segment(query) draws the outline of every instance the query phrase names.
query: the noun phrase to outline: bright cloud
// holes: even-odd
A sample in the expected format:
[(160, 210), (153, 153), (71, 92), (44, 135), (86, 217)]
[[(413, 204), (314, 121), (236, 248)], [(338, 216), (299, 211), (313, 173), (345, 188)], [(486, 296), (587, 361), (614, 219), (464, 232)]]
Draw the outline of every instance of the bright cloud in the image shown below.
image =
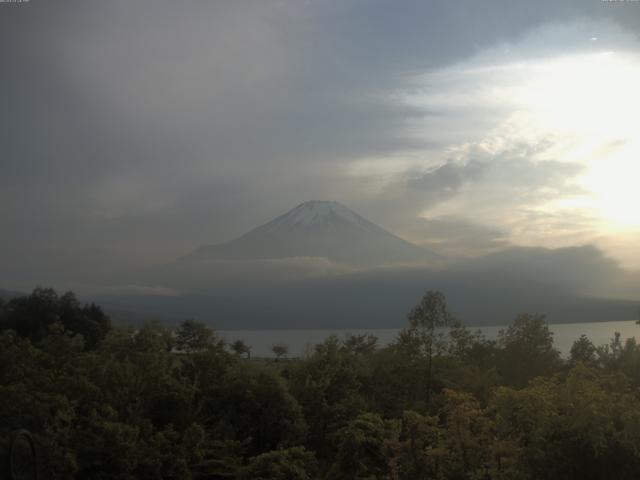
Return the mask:
[[(600, 30), (609, 29), (616, 42), (594, 42), (584, 34), (585, 26), (566, 25), (549, 28), (527, 36), (520, 44), (491, 49), (464, 62), (414, 77), (411, 88), (402, 98), (405, 103), (440, 114), (410, 121), (408, 133), (418, 138), (446, 140), (448, 146), (420, 157), (413, 154), (411, 167), (405, 170), (410, 187), (424, 186), (422, 217), (429, 218), (456, 216), (506, 230), (510, 241), (522, 245), (564, 246), (579, 243), (596, 242), (620, 258), (629, 259), (629, 236), (640, 238), (640, 189), (637, 184), (640, 177), (640, 126), (635, 119), (640, 108), (640, 56), (637, 52), (637, 43), (609, 25), (597, 25)], [(545, 48), (550, 32), (563, 32), (572, 42), (562, 52), (549, 52)], [(625, 253), (616, 250), (616, 237), (625, 234)]]

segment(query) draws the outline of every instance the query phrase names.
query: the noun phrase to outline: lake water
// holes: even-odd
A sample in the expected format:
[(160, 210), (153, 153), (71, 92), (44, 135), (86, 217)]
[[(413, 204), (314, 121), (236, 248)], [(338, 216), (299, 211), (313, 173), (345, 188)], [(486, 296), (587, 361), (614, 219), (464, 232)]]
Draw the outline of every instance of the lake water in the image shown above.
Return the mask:
[[(271, 348), (274, 344), (284, 344), (289, 346), (289, 357), (302, 356), (311, 351), (313, 345), (321, 343), (332, 334), (342, 338), (347, 334), (361, 334), (368, 333), (378, 337), (378, 346), (385, 346), (395, 339), (400, 329), (373, 329), (369, 330), (345, 329), (343, 330), (245, 330), (235, 331), (225, 330), (217, 332), (222, 338), (229, 342), (240, 339), (252, 347), (252, 355), (256, 357), (274, 357)], [(597, 346), (609, 343), (615, 332), (620, 332), (622, 339), (638, 336), (640, 339), (640, 326), (632, 320), (626, 321), (589, 323), (555, 324), (548, 325), (554, 336), (554, 346), (561, 352), (563, 356), (567, 356), (574, 341), (584, 334)], [(507, 326), (485, 326), (483, 327), (470, 327), (472, 331), (480, 330), (487, 339), (496, 339), (500, 330)]]

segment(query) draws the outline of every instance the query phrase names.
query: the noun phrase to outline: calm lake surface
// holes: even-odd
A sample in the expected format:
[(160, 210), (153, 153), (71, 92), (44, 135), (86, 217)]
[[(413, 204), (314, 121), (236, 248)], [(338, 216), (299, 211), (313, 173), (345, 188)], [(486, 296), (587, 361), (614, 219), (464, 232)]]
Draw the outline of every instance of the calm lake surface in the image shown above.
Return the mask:
[[(347, 329), (337, 330), (242, 330), (238, 331), (224, 330), (216, 332), (224, 339), (229, 342), (240, 339), (252, 347), (252, 355), (256, 357), (272, 357), (271, 347), (278, 342), (289, 346), (291, 357), (302, 356), (311, 351), (314, 345), (322, 342), (331, 335), (336, 335), (341, 339), (347, 334), (361, 334), (368, 333), (378, 337), (378, 346), (386, 345), (395, 339), (399, 329), (373, 329), (369, 330)], [(615, 332), (620, 332), (622, 340), (636, 336), (640, 337), (640, 326), (636, 324), (634, 320), (625, 321), (589, 323), (555, 324), (548, 325), (554, 336), (554, 346), (561, 352), (563, 356), (567, 356), (574, 341), (584, 334), (597, 346), (609, 343)], [(483, 327), (469, 327), (473, 331), (480, 330), (487, 339), (494, 339), (498, 337), (498, 332), (507, 326), (485, 326)]]

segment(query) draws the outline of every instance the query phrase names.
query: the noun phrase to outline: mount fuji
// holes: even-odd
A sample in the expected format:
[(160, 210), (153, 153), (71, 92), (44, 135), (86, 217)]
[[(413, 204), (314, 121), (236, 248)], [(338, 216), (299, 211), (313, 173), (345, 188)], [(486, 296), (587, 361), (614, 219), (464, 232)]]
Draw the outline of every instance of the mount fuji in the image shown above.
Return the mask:
[[(340, 203), (311, 200), (227, 243), (202, 247), (176, 261), (114, 279), (113, 283), (127, 288), (90, 299), (120, 313), (123, 319), (153, 317), (177, 319), (194, 317), (213, 322), (219, 329), (316, 328), (398, 328), (405, 324), (406, 312), (427, 290), (436, 289), (445, 293), (455, 315), (470, 325), (506, 325), (520, 312), (543, 311), (552, 322), (623, 320), (635, 317), (638, 301), (592, 296), (618, 280), (621, 285), (640, 286), (640, 277), (624, 270), (594, 247), (574, 247), (554, 250), (541, 248), (512, 247), (483, 257), (445, 261), (434, 253), (404, 240), (358, 215)], [(132, 291), (131, 286), (144, 286)]]
[(209, 260), (232, 260), (275, 259), (301, 257), (321, 257), (337, 263), (361, 267), (370, 267), (397, 264), (430, 264), (441, 258), (433, 252), (406, 241), (355, 213), (343, 204), (333, 201), (316, 201), (305, 202), (267, 223), (252, 230), (236, 239), (226, 243), (201, 247), (183, 259), (190, 262)]

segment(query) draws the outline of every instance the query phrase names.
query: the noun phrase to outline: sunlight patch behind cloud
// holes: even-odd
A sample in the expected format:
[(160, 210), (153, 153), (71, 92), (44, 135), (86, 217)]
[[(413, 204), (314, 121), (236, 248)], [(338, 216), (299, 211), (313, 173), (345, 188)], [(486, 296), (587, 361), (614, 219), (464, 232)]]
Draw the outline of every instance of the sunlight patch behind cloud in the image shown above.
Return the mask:
[[(408, 132), (418, 137), (446, 139), (450, 144), (438, 155), (424, 155), (422, 171), (429, 172), (435, 163), (463, 165), (485, 163), (487, 173), (461, 183), (456, 194), (424, 205), (422, 216), (430, 219), (455, 215), (507, 230), (510, 242), (523, 245), (561, 246), (592, 241), (612, 245), (606, 239), (619, 232), (636, 236), (640, 226), (640, 190), (637, 185), (640, 174), (640, 125), (636, 120), (640, 105), (640, 55), (622, 46), (629, 38), (617, 37), (617, 43), (595, 42), (583, 34), (585, 46), (577, 44), (561, 52), (550, 53), (543, 50), (544, 35), (536, 48), (536, 36), (530, 36), (512, 48), (495, 48), (459, 64), (417, 76), (402, 99), (410, 105), (441, 113), (441, 118), (416, 119), (408, 125)], [(525, 51), (528, 55), (513, 57), (512, 51)], [(637, 50), (637, 42), (626, 45)]]

